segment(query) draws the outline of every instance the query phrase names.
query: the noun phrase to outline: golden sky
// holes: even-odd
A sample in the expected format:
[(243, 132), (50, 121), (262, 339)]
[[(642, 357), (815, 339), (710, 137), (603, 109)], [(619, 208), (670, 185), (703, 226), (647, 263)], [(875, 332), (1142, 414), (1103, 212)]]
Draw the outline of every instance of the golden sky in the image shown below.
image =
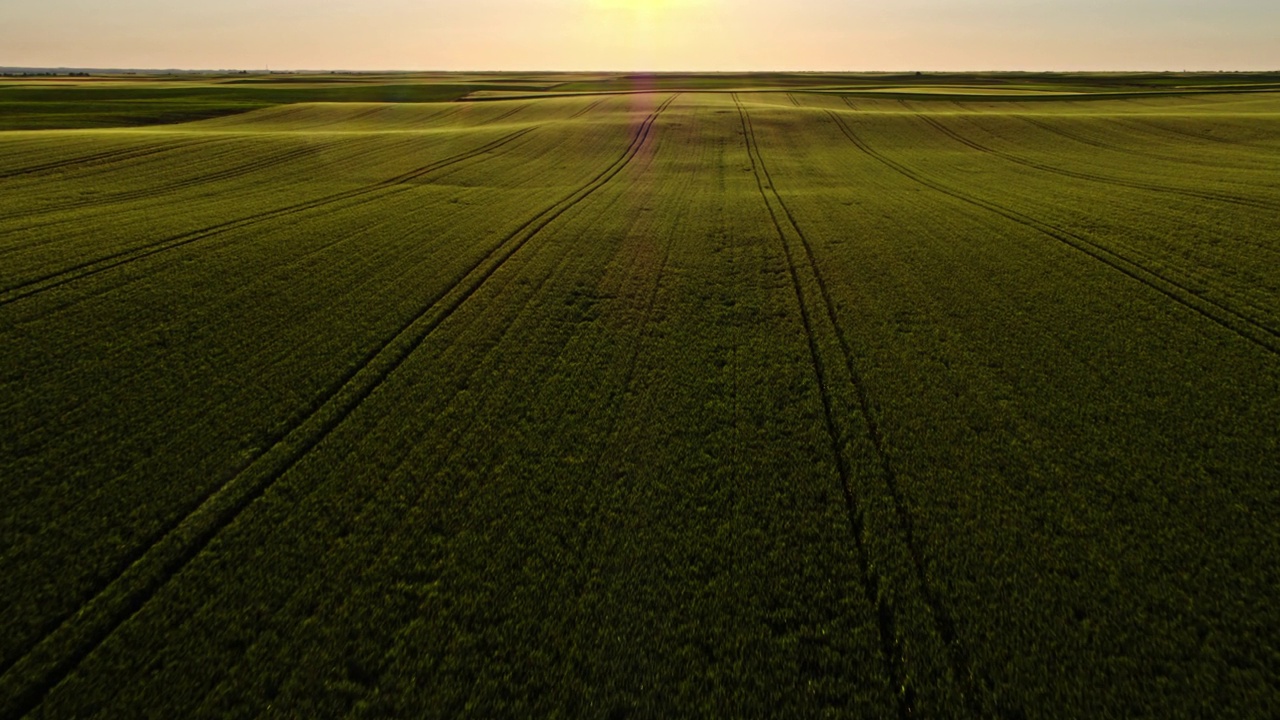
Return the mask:
[(283, 69), (698, 70), (901, 70), (1280, 69), (1280, 3), (1275, 0), (1163, 0), (900, 0), (893, 2), (834, 0), (461, 0), (119, 0), (0, 0), (0, 66)]

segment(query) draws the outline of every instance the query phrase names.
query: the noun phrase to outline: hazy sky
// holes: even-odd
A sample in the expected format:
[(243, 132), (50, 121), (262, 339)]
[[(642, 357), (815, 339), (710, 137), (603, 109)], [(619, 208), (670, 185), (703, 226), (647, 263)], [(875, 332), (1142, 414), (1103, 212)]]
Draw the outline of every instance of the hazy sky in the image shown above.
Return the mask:
[(180, 68), (367, 69), (837, 70), (1130, 69), (1280, 69), (1280, 0), (361, 0), (0, 0), (0, 65)]

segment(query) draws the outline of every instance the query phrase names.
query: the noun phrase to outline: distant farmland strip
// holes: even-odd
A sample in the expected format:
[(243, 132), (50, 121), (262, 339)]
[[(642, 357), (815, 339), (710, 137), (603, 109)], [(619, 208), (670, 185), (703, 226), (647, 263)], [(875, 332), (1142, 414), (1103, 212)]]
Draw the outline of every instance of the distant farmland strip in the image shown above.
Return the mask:
[(363, 188), (337, 193), (318, 199), (252, 215), (113, 254), (23, 282), (0, 291), (0, 305), (8, 304), (131, 262), (227, 232), (277, 218), (326, 206), (348, 200), (362, 200), (367, 196), (401, 186), (432, 173), (495, 151), (533, 131), (533, 127), (516, 131), (483, 146), (430, 164), (387, 180)]
[(828, 114), (849, 140), (864, 152), (908, 178), (962, 201), (998, 214), (1076, 249), (1156, 291), (1190, 310), (1273, 354), (1280, 355), (1280, 331), (1259, 323), (1216, 301), (1200, 296), (1183, 285), (1081, 236), (1049, 225), (1015, 210), (1009, 209), (928, 179), (919, 173), (873, 149), (857, 136), (836, 113), (828, 110)]
[[(136, 612), (236, 517), (331, 432), (422, 344), (425, 338), (465, 302), (518, 251), (556, 219), (604, 186), (624, 169), (645, 146), (659, 117), (679, 96), (673, 94), (642, 122), (625, 151), (615, 162), (571, 194), (539, 213), (499, 242), (480, 262), (470, 267), (447, 292), (439, 296), (343, 378), (312, 409), (305, 420), (251, 462), (241, 473), (209, 494), (141, 554), (130, 559), (122, 574), (73, 615), (58, 620), (57, 628), (8, 667), (0, 668), (0, 685), (11, 699), (0, 707), (6, 715), (22, 716), (34, 710), (51, 690), (118, 627)], [(19, 687), (12, 687), (14, 676), (26, 678)]]

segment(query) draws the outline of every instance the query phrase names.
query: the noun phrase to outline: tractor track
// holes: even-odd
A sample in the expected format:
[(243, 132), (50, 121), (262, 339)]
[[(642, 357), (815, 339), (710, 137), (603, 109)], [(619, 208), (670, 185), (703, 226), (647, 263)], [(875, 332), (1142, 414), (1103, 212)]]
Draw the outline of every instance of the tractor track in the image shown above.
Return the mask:
[[(943, 642), (954, 677), (965, 685), (965, 698), (970, 715), (980, 716), (977, 687), (967, 680), (973, 676), (969, 655), (957, 639), (954, 619), (928, 581), (923, 554), (915, 537), (913, 520), (904, 500), (878, 424), (873, 413), (866, 384), (854, 361), (852, 347), (839, 323), (828, 285), (820, 270), (810, 242), (776, 188), (758, 147), (749, 114), (739, 105), (750, 144), (754, 149), (753, 166), (765, 175), (759, 189), (767, 204), (766, 188), (773, 195), (787, 222), (800, 240), (807, 263), (814, 277), (824, 309), (840, 347), (842, 358), (866, 426), (868, 438), (875, 452), (882, 480), (892, 499), (900, 531), (912, 562), (921, 593), (933, 617), (934, 628)], [(877, 610), (883, 646), (895, 689), (900, 689), (898, 696), (900, 717), (915, 717), (914, 696), (902, 649), (897, 638), (894, 611), (879, 591), (884, 579), (871, 571), (866, 536), (865, 511), (860, 508), (853, 490), (852, 473), (847, 459), (843, 457), (839, 432), (834, 419), (834, 407), (827, 387), (816, 341), (812, 335), (812, 323), (806, 310), (804, 314), (816, 371), (819, 375), (833, 450), (837, 457), (848, 515), (860, 556), (868, 601)], [(804, 308), (803, 293), (789, 245), (776, 212), (770, 207), (771, 219), (783, 243), (797, 296)]]
[[(0, 215), (0, 220), (8, 220), (25, 217), (38, 217), (45, 214), (62, 213), (68, 210), (96, 206), (107, 206), (147, 198), (158, 198), (203, 185), (235, 179), (314, 155), (318, 150), (314, 147), (308, 146), (290, 150), (219, 171), (156, 187), (139, 188), (104, 196), (68, 201), (50, 209), (35, 213), (21, 211)], [(4, 233), (21, 232), (31, 228), (22, 228)]]
[(530, 105), (526, 104), (521, 104), (516, 107), (493, 118), (477, 123), (476, 127), (498, 124), (506, 120), (527, 109)]
[[(530, 289), (524, 303), (499, 326), (492, 330), (495, 337), (505, 338), (512, 327), (528, 314), (534, 300), (564, 266), (568, 258), (568, 252), (557, 263), (555, 268), (544, 276)], [(321, 566), (316, 564), (303, 576), (280, 602), (271, 607), (271, 616), (273, 621), (307, 591), (313, 591)], [(351, 508), (351, 527), (359, 527), (367, 533), (375, 505), (385, 499), (384, 488), (371, 493)], [(331, 570), (336, 562), (343, 562), (347, 568), (356, 560), (348, 557), (341, 561), (336, 560), (343, 553), (349, 555), (359, 550), (350, 546), (343, 547), (339, 536), (326, 541), (322, 556), (327, 559), (323, 566)], [(450, 457), (466, 434), (478, 421), (471, 416), (462, 426), (452, 426), (447, 434), (447, 450), (442, 457)], [(401, 514), (396, 520), (383, 522), (384, 531), (376, 534), (390, 539), (404, 533), (407, 522)], [(497, 352), (502, 342), (494, 342), (471, 364), (465, 382), (470, 383), (478, 372), (478, 366)], [(432, 488), (429, 483), (421, 483), (414, 494), (413, 499), (405, 503), (405, 515), (418, 509)], [(224, 681), (243, 664), (247, 655), (269, 638), (262, 634), (258, 634), (239, 659), (225, 670)], [(321, 487), (309, 485), (295, 495), (293, 502), (297, 504), (321, 491)], [(407, 453), (386, 473), (387, 477), (395, 476), (408, 464), (411, 453)], [(454, 385), (449, 399), (438, 406), (443, 410), (449, 408), (463, 391), (463, 387)], [(203, 705), (220, 688), (220, 684), (207, 688), (197, 706)], [(374, 562), (381, 557), (384, 546), (374, 557)]]
[(1272, 211), (1280, 211), (1280, 204), (1271, 203), (1215, 192), (1175, 188), (1133, 180), (1128, 180), (1061, 168), (1042, 163), (1007, 152), (994, 149), (966, 137), (923, 113), (918, 113), (917, 117), (942, 134), (978, 152), (1003, 159), (1010, 162), (1034, 169), (1072, 178), (1153, 192), (1161, 194), (1171, 194), (1203, 200), (1222, 202)]
[[(668, 252), (664, 255), (652, 288), (648, 293), (637, 342), (624, 381), (611, 392), (606, 404), (612, 405), (626, 395), (636, 374), (638, 359), (646, 343), (652, 335), (650, 322), (670, 255), (669, 249), (674, 245), (677, 236), (673, 236), (667, 243)], [(567, 263), (567, 255), (557, 263), (557, 267), (539, 282), (497, 336), (502, 338), (520, 317), (527, 314), (538, 294)], [(399, 521), (389, 526), (390, 530), (378, 535), (388, 539), (369, 564), (376, 565), (381, 563), (389, 550), (387, 546), (400, 540), (410, 527), (408, 521)], [(458, 448), (467, 431), (474, 426), (476, 419), (471, 417), (465, 426), (454, 428), (448, 435), (450, 453)], [(621, 407), (614, 406), (610, 419), (611, 431), (602, 447), (606, 449), (615, 436), (620, 419)], [(407, 506), (406, 514), (423, 511), (422, 503), (429, 489), (424, 487)], [(543, 366), (547, 366), (564, 356), (564, 348), (578, 336), (579, 332), (575, 330), (564, 337), (559, 354), (544, 361)], [(603, 449), (596, 457), (591, 470), (583, 476), (594, 478), (605, 453)], [(486, 350), (486, 356), (496, 352), (500, 344), (496, 343)], [(627, 266), (631, 271), (635, 268), (638, 262), (633, 256)], [(392, 474), (396, 473), (407, 463), (407, 459), (398, 463)], [(398, 648), (404, 640), (398, 639), (392, 643)], [(459, 390), (452, 394), (457, 397)], [(385, 652), (395, 653), (394, 649)], [(451, 401), (443, 407), (452, 405)]]
[(347, 200), (370, 201), (369, 196), (407, 184), (429, 174), (495, 151), (537, 129), (527, 128), (509, 134), (487, 144), (365, 187), (336, 193), (316, 199), (257, 213), (101, 257), (0, 290), (0, 306), (8, 304), (96, 274), (202, 240), (278, 218), (323, 207)]
[(185, 149), (218, 141), (215, 139), (203, 139), (142, 148), (133, 148), (101, 152), (49, 163), (6, 171), (0, 171), (0, 180), (87, 166), (95, 167), (108, 164), (142, 158), (175, 150)]
[(576, 119), (589, 113), (601, 104), (605, 102), (608, 98), (603, 98), (601, 99), (589, 104), (571, 115), (568, 119)]
[(1125, 121), (1132, 125), (1146, 129), (1147, 134), (1154, 132), (1163, 134), (1167, 137), (1183, 142), (1188, 140), (1219, 145), (1245, 151), (1274, 151), (1274, 148), (1245, 141), (1238, 141), (1165, 126), (1147, 117), (1133, 116), (1116, 118), (1117, 124), (1126, 125)]
[[(1184, 155), (1170, 154), (1166, 151), (1145, 150), (1114, 144), (1065, 129), (1027, 115), (1011, 115), (1011, 117), (1031, 125), (1053, 135), (1107, 152), (1139, 158), (1145, 161), (1155, 159), (1163, 163), (1192, 166), (1222, 173), (1230, 173), (1237, 169), (1206, 160)], [(1141, 132), (1144, 137), (1160, 141), (1164, 139), (1142, 130), (1117, 123), (1120, 130)], [(1255, 174), (1261, 168), (1242, 168)]]
[[(0, 669), (0, 696), (8, 697), (0, 706), (0, 715), (17, 718), (29, 714), (102, 643), (138, 612), (222, 531), (356, 410), (434, 331), (481, 288), (508, 260), (546, 227), (607, 184), (627, 167), (645, 146), (659, 117), (678, 96), (678, 92), (663, 103), (643, 121), (622, 156), (577, 190), (548, 207), (505, 236), (485, 256), (462, 272), (446, 290), (438, 294), (417, 314), (334, 383), (314, 401), (302, 420), (249, 462), (231, 478), (211, 490), (159, 533), (159, 539), (132, 554), (114, 579), (90, 593), (92, 597), (73, 612), (49, 624), (54, 628), (17, 655), (15, 661)], [(16, 669), (34, 680), (15, 689), (6, 679)]]
[(827, 111), (831, 118), (850, 141), (866, 154), (911, 180), (963, 202), (996, 214), (1066, 245), (1144, 285), (1242, 338), (1273, 354), (1280, 355), (1280, 331), (1256, 321), (1223, 304), (1202, 295), (1163, 274), (1150, 269), (1118, 253), (1077, 234), (1057, 228), (1015, 210), (958, 191), (942, 183), (928, 179), (908, 167), (889, 158), (872, 148), (854, 133), (835, 113)]

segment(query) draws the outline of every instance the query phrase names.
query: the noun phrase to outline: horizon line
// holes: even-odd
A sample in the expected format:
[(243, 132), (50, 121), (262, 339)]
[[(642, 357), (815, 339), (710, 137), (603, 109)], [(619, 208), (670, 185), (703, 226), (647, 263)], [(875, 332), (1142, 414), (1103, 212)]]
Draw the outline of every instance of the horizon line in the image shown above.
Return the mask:
[(692, 69), (670, 70), (635, 69), (560, 69), (540, 68), (516, 69), (446, 69), (372, 68), (368, 69), (346, 68), (282, 68), (278, 69), (243, 67), (206, 68), (184, 67), (122, 67), (75, 65), (44, 65), (40, 66), (0, 65), (0, 71), (91, 71), (105, 73), (224, 73), (279, 74), (314, 73), (402, 74), (421, 73), (444, 74), (509, 74), (532, 73), (569, 74), (623, 74), (664, 75), (697, 74), (914, 74), (932, 75), (967, 74), (1030, 73), (1065, 74), (1081, 73), (1100, 74), (1127, 74), (1140, 73), (1163, 74), (1209, 74), (1280, 73), (1280, 68), (1159, 69), (1151, 68), (1087, 69), (1019, 69), (1001, 68), (944, 70), (919, 68), (901, 69), (787, 69), (752, 70), (746, 69)]

